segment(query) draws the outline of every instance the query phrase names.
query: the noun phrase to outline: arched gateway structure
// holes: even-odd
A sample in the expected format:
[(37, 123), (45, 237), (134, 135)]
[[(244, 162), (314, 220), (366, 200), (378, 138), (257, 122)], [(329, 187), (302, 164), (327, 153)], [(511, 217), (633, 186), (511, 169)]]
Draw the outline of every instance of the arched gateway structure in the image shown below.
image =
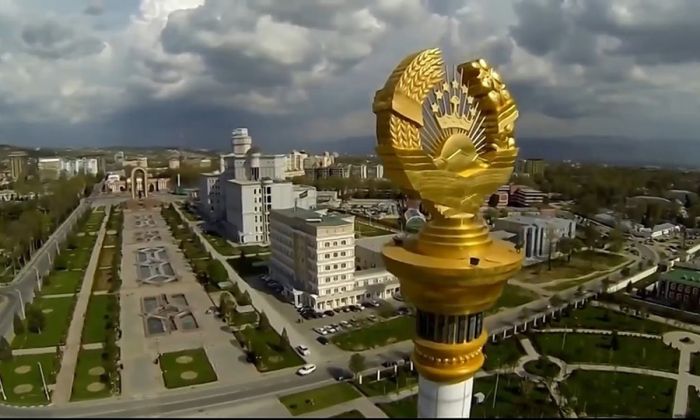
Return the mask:
[(148, 197), (148, 172), (143, 168), (137, 167), (132, 169), (131, 176), (131, 194), (133, 199), (139, 198), (144, 198)]

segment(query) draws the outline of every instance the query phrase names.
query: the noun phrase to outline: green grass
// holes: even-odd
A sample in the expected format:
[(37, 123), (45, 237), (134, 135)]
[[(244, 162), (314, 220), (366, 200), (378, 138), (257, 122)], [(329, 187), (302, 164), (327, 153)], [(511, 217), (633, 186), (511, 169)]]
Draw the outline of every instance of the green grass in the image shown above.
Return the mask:
[(339, 383), (311, 390), (288, 395), (280, 397), (280, 401), (289, 411), (294, 416), (322, 409), (346, 402), (354, 399), (360, 397), (359, 392), (351, 385), (347, 383)]
[[(496, 387), (496, 377), (492, 376), (475, 379), (473, 393), (481, 392), (486, 396), (486, 400), (480, 404), (473, 404), (471, 410), (471, 418), (516, 418), (529, 417), (533, 418), (546, 417), (558, 417), (558, 409), (545, 389), (537, 388), (535, 384), (512, 374), (507, 375), (500, 375), (498, 385), (495, 405), (492, 409), (493, 398)], [(384, 403), (376, 404), (391, 418), (417, 418), (417, 396), (413, 395), (390, 403)]]
[(267, 246), (251, 245), (248, 245), (240, 247), (240, 253), (245, 255), (247, 256), (251, 256), (256, 255), (260, 253), (269, 253), (271, 249)]
[(385, 322), (379, 322), (365, 328), (338, 334), (332, 337), (331, 341), (340, 348), (347, 351), (360, 351), (372, 348), (379, 347), (413, 338), (415, 329), (415, 318), (408, 316), (401, 316)]
[(564, 342), (564, 334), (554, 333), (540, 333), (529, 337), (541, 354), (556, 357), (568, 363), (592, 363), (645, 368), (673, 372), (677, 371), (679, 354), (677, 350), (665, 345), (660, 339), (649, 339), (633, 337), (618, 336), (619, 348), (614, 351), (610, 345), (612, 337), (603, 335), (568, 333)]
[(93, 211), (90, 215), (85, 223), (84, 231), (98, 231), (103, 220), (105, 215), (104, 211)]
[(259, 371), (264, 372), (287, 368), (302, 365), (304, 360), (288, 345), (282, 345), (280, 337), (272, 328), (264, 328), (260, 329), (249, 326), (238, 332), (236, 337), (240, 337), (239, 342), (244, 345), (249, 342), (256, 353), (260, 358), (256, 363), (256, 367)]
[(114, 254), (117, 252), (116, 247), (107, 247), (103, 246), (101, 250), (99, 255), (97, 267), (100, 268), (106, 267), (110, 267), (112, 263), (114, 258)]
[(21, 334), (16, 335), (12, 343), (14, 349), (50, 347), (58, 345), (63, 341), (69, 327), (72, 317), (72, 313), (75, 297), (41, 298), (35, 300), (32, 305), (37, 305), (42, 311), (46, 310), (51, 312), (44, 312), (45, 322), (44, 327), (40, 333), (33, 333), (26, 330)]
[(486, 358), (483, 368), (485, 370), (492, 370), (503, 367), (506, 365), (514, 365), (524, 354), (517, 337), (511, 337), (507, 339), (496, 343), (489, 342), (485, 345), (483, 350)]
[(355, 221), (355, 232), (361, 237), (368, 237), (388, 235), (392, 234), (393, 232), (389, 230), (379, 227), (375, 225), (370, 225), (366, 223), (358, 221)]
[(628, 259), (619, 255), (602, 253), (591, 251), (583, 251), (572, 255), (570, 263), (563, 258), (552, 261), (552, 270), (548, 270), (548, 263), (544, 262), (539, 264), (524, 268), (518, 277), (522, 282), (537, 283), (544, 283), (555, 280), (562, 279), (569, 279), (589, 274), (598, 271), (606, 271), (624, 262)]
[(385, 373), (388, 376), (382, 376), (378, 382), (375, 375), (364, 376), (362, 385), (355, 381), (354, 385), (365, 395), (369, 397), (384, 395), (402, 390), (411, 388), (418, 385), (418, 378), (416, 369), (412, 373), (407, 365), (398, 368), (397, 372), (397, 376), (393, 376), (393, 370)]
[(98, 291), (106, 291), (110, 290), (110, 286), (113, 281), (111, 277), (112, 276), (112, 272), (111, 268), (107, 268), (101, 269), (96, 270), (95, 274), (95, 278), (93, 284), (93, 292)]
[(73, 250), (66, 250), (62, 252), (62, 255), (67, 252), (67, 270), (85, 270), (89, 262), (93, 250), (92, 247), (88, 249), (84, 248)]
[(251, 311), (252, 312), (238, 313), (234, 314), (231, 320), (231, 325), (239, 327), (248, 324), (256, 324), (258, 317), (257, 312)]
[(203, 235), (210, 244), (221, 254), (225, 256), (231, 256), (240, 254), (240, 250), (232, 246), (223, 238), (219, 236), (209, 233), (203, 233)]
[(604, 308), (589, 305), (584, 308), (571, 311), (568, 316), (555, 320), (553, 319), (549, 321), (549, 327), (557, 327), (582, 328), (640, 332), (651, 334), (661, 334), (669, 331), (678, 330), (678, 328), (664, 324), (639, 318), (623, 313)]
[(625, 373), (611, 372), (597, 372), (575, 371), (560, 387), (561, 392), (566, 396), (570, 404), (580, 416), (583, 411), (589, 416), (606, 417), (610, 416), (637, 417), (671, 417), (676, 381), (670, 379)]
[(251, 257), (231, 258), (227, 259), (227, 261), (232, 268), (241, 276), (250, 276), (264, 274), (268, 273), (268, 268), (267, 263), (269, 259), (269, 256), (249, 256)]
[(531, 361), (526, 363), (524, 366), (525, 371), (538, 376), (545, 378), (554, 378), (560, 371), (559, 366), (553, 362), (544, 357), (541, 357), (536, 360)]
[(365, 416), (358, 410), (350, 410), (331, 417), (332, 418), (365, 418)]
[(44, 281), (41, 293), (44, 295), (49, 295), (73, 293), (79, 291), (84, 277), (84, 271), (52, 271), (49, 277)]
[[(90, 370), (94, 368), (100, 368), (105, 369), (105, 363), (101, 358), (102, 349), (95, 349), (91, 350), (81, 349), (78, 356), (78, 361), (75, 369), (73, 386), (71, 396), (71, 401), (75, 401), (108, 397), (112, 395), (112, 390), (110, 384), (104, 382), (100, 375), (91, 374)], [(104, 389), (94, 392), (87, 390), (88, 385), (95, 382), (104, 384)]]
[[(85, 318), (81, 340), (83, 344), (105, 342), (107, 339), (108, 332), (107, 323), (110, 322), (113, 324), (113, 328), (118, 324), (117, 297), (113, 295), (105, 294), (107, 295), (91, 295), (88, 305)], [(110, 306), (112, 310), (110, 314)]]
[(488, 313), (495, 313), (502, 309), (515, 307), (526, 304), (539, 298), (538, 294), (530, 290), (514, 285), (506, 284), (500, 297), (494, 306)]
[[(44, 354), (15, 356), (10, 360), (0, 362), (0, 373), (5, 392), (7, 396), (7, 402), (12, 404), (25, 405), (45, 404), (48, 403), (45, 396), (40, 371), (36, 363), (41, 363), (47, 385), (54, 384), (59, 365), (56, 353), (46, 353)], [(15, 386), (26, 384), (32, 385), (31, 392), (20, 394), (15, 393)], [(32, 368), (26, 373), (20, 374), (15, 372), (15, 368), (26, 366)]]
[[(199, 348), (161, 354), (159, 364), (162, 371), (164, 381), (166, 388), (175, 388), (217, 381), (217, 376), (203, 348)], [(181, 376), (185, 372), (197, 372), (196, 378), (190, 379), (186, 379)], [(177, 363), (178, 357), (190, 357), (192, 360), (188, 363)]]
[(114, 235), (110, 234), (105, 234), (103, 242), (103, 246), (114, 246), (117, 244), (118, 240), (117, 236), (115, 233)]

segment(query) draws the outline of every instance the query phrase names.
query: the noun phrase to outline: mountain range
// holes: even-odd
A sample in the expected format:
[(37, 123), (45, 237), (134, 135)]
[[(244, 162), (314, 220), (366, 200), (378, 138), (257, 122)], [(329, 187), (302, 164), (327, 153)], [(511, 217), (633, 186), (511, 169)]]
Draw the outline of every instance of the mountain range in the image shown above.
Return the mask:
[[(569, 160), (584, 163), (604, 163), (613, 165), (634, 166), (652, 166), (694, 168), (700, 167), (700, 140), (681, 139), (653, 140), (605, 136), (569, 136), (571, 137), (523, 138), (517, 139), (521, 159), (532, 159), (539, 158), (551, 161), (558, 161)], [(327, 150), (336, 151), (341, 154), (358, 155), (374, 153), (376, 141), (374, 137), (353, 137), (337, 141), (326, 143)]]

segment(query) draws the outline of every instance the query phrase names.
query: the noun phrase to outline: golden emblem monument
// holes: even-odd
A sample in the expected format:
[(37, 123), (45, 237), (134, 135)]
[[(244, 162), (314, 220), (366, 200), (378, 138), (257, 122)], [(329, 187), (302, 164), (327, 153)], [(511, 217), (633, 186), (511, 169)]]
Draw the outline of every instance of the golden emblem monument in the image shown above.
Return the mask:
[[(482, 348), (488, 337), (483, 325), (483, 312), (494, 305), (508, 279), (521, 268), (522, 257), (509, 242), (490, 239), (488, 229), (479, 214), (479, 209), (487, 196), (509, 180), (518, 151), (513, 136), (518, 112), (514, 101), (498, 74), (482, 59), (446, 68), (439, 49), (429, 49), (408, 56), (394, 69), (383, 88), (376, 93), (372, 110), (377, 116), (377, 153), (383, 161), (386, 176), (394, 182), (411, 198), (419, 198), (429, 213), (429, 220), (417, 236), (384, 247), (383, 255), (387, 269), (400, 279), (402, 294), (417, 307), (415, 349), (412, 357), (420, 376), (419, 417), (468, 417), (471, 403), (472, 378), (484, 363)], [(455, 393), (464, 397), (455, 401)]]

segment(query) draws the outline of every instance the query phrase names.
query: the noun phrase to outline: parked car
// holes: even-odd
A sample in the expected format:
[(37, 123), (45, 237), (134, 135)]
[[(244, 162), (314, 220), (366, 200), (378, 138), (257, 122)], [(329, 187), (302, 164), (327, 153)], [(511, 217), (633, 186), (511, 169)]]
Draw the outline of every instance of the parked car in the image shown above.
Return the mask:
[(362, 310), (362, 307), (361, 307), (357, 305), (350, 305), (350, 310), (354, 312), (357, 312)]
[(383, 361), (381, 365), (386, 368), (388, 368), (392, 367), (395, 363), (396, 362), (390, 361)]
[(347, 371), (343, 371), (343, 372), (339, 374), (336, 378), (337, 381), (348, 381), (353, 379), (354, 377), (355, 376), (351, 373)]
[(329, 343), (329, 339), (323, 336), (319, 336), (318, 338), (317, 336), (317, 340), (320, 344), (325, 345)]
[(346, 306), (342, 308), (342, 311), (346, 313), (351, 311), (349, 310), (351, 310), (349, 306)]
[(304, 376), (313, 373), (317, 369), (316, 365), (312, 364), (307, 364), (298, 369), (296, 373), (301, 376)]
[(304, 356), (308, 356), (310, 355), (310, 351), (307, 346), (302, 345), (298, 345), (296, 348), (297, 352), (299, 352), (300, 355)]
[(335, 314), (336, 313), (331, 310), (327, 310), (323, 313), (327, 316), (331, 317), (335, 315)]

